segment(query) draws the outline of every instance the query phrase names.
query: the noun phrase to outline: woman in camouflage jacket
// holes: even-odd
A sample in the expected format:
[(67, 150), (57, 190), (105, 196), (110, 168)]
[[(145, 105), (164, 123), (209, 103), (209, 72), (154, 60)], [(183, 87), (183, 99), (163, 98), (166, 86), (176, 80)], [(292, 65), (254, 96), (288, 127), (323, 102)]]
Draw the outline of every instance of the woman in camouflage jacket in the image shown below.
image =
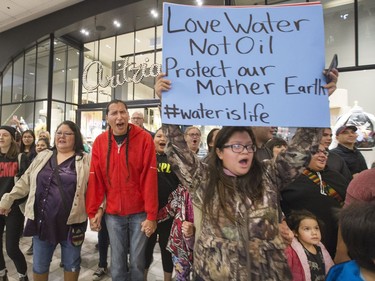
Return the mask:
[(208, 163), (202, 163), (187, 147), (183, 134), (178, 126), (165, 124), (163, 128), (169, 140), (166, 151), (173, 169), (184, 186), (188, 187), (193, 199), (193, 204), (202, 211), (201, 232), (197, 234), (197, 238), (194, 250), (194, 270), (197, 280), (257, 280), (278, 280), (283, 281), (292, 279), (283, 250), (285, 245), (279, 233), (279, 224), (281, 220), (281, 215), (279, 203), (279, 188), (289, 183), (300, 174), (304, 167), (309, 163), (311, 152), (317, 149), (321, 134), (320, 129), (299, 129), (289, 146), (287, 152), (278, 157), (276, 162), (258, 162), (254, 156), (256, 148), (254, 135), (250, 127), (224, 127), (217, 135), (214, 148), (209, 157)]

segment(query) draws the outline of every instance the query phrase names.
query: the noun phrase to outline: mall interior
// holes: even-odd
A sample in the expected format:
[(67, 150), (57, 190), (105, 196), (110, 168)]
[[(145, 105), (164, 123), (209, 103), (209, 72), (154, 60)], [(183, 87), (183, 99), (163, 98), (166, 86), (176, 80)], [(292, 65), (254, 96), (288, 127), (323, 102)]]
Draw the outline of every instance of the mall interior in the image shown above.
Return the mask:
[[(134, 75), (139, 67), (150, 69), (162, 65), (162, 31), (163, 1), (158, 0), (124, 1), (111, 0), (69, 1), (56, 1), (61, 5), (48, 9), (48, 3), (44, 12), (33, 12), (33, 7), (26, 7), (24, 1), (13, 0), (2, 8), (0, 15), (5, 19), (1, 21), (0, 38), (0, 120), (1, 124), (10, 124), (15, 116), (36, 132), (45, 128), (53, 134), (57, 124), (64, 120), (73, 120), (79, 125), (84, 136), (90, 144), (106, 127), (104, 108), (107, 102), (114, 98), (127, 101), (130, 113), (141, 110), (145, 117), (145, 127), (153, 131), (160, 127), (161, 121), (153, 86), (155, 81), (155, 77), (140, 77), (124, 83), (99, 84), (100, 77), (114, 77), (122, 69), (122, 65), (132, 65)], [(375, 41), (375, 2), (370, 0), (323, 0), (325, 58), (327, 67), (333, 55), (338, 54), (340, 76), (337, 90), (330, 98), (331, 128), (335, 126), (340, 117), (349, 118), (352, 111), (363, 113), (372, 121), (369, 127), (362, 130), (367, 135), (373, 131), (373, 117), (375, 105), (374, 91), (375, 57), (374, 49)], [(281, 1), (277, 0), (180, 0), (167, 2), (186, 5), (231, 6), (250, 6), (292, 4), (304, 2), (300, 0)], [(375, 160), (375, 154), (371, 146), (374, 142), (370, 135), (367, 145), (363, 145), (363, 152), (369, 164)], [(292, 130), (283, 127), (278, 129), (280, 135), (287, 138)], [(22, 21), (11, 22), (17, 14), (28, 13)], [(200, 126), (204, 140), (211, 127), (192, 124)], [(203, 142), (202, 149), (207, 145)]]
[[(137, 0), (61, 0), (57, 1), (43, 0), (36, 1), (10, 0), (0, 4), (0, 124), (13, 125), (13, 117), (21, 120), (25, 126), (35, 131), (48, 130), (53, 136), (58, 124), (64, 120), (71, 120), (77, 123), (88, 143), (92, 143), (95, 139), (106, 128), (105, 107), (111, 99), (120, 99), (126, 101), (130, 114), (135, 111), (143, 111), (145, 118), (145, 127), (154, 132), (161, 126), (161, 119), (158, 107), (159, 103), (154, 91), (155, 76), (141, 77), (134, 74), (143, 66), (147, 71), (162, 65), (162, 42), (163, 32), (162, 19), (164, 2), (198, 6), (251, 6), (291, 4), (312, 1), (294, 0), (285, 1), (279, 0)], [(369, 167), (375, 160), (374, 143), (375, 109), (375, 0), (322, 0), (324, 23), (325, 66), (328, 66), (334, 54), (338, 55), (339, 60), (338, 69), (340, 73), (337, 91), (330, 97), (330, 124), (333, 129), (342, 119), (356, 121), (362, 138), (357, 141)], [(116, 83), (116, 74), (126, 64), (134, 66), (132, 70), (135, 78), (125, 83)], [(191, 124), (199, 126), (202, 132), (203, 149), (206, 145), (205, 137), (213, 126), (203, 126), (199, 124)], [(278, 134), (287, 138), (293, 129), (281, 126)], [(90, 253), (95, 251), (96, 236), (92, 234), (92, 241), (86, 250)], [(95, 263), (89, 257), (85, 262), (87, 268), (95, 268)], [(112, 83), (99, 83), (101, 77), (113, 77)], [(293, 41), (289, 48), (293, 53)], [(56, 261), (56, 271), (60, 270)], [(87, 276), (91, 276), (92, 271), (88, 271)], [(31, 244), (26, 239), (24, 243)]]

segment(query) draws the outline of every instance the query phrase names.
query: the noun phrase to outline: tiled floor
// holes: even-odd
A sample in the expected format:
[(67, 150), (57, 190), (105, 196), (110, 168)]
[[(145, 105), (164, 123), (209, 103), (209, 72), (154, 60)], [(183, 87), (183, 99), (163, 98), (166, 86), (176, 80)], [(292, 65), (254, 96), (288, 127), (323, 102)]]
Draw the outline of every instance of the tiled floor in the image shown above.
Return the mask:
[[(82, 250), (82, 256), (81, 269), (79, 279), (81, 281), (92, 281), (92, 276), (97, 267), (98, 261), (98, 251), (95, 247), (97, 240), (97, 232), (93, 232), (89, 230), (86, 232), (86, 236)], [(148, 281), (159, 281), (163, 280), (163, 270), (162, 268), (160, 251), (157, 244), (154, 253), (154, 260), (149, 271), (148, 277)], [(58, 246), (56, 250), (51, 264), (49, 278), (50, 281), (63, 281), (63, 269), (59, 267), (60, 259), (60, 247)], [(13, 263), (4, 252), (8, 275), (10, 281), (18, 281), (18, 275)], [(30, 246), (32, 238), (28, 237), (21, 238), (20, 248), (24, 254)], [(30, 280), (33, 280), (32, 275), (32, 256), (25, 255), (28, 265), (28, 275)], [(110, 276), (109, 276), (101, 280), (107, 281), (111, 280)], [(110, 262), (110, 257), (108, 257), (108, 261)]]

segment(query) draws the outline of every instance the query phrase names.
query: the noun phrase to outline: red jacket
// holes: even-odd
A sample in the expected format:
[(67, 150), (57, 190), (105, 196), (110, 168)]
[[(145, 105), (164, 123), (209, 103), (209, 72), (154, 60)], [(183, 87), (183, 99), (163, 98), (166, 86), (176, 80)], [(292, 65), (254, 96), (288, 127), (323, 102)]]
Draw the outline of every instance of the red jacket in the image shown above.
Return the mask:
[(128, 167), (125, 154), (127, 141), (126, 138), (119, 148), (112, 134), (111, 139), (111, 143), (110, 162), (107, 176), (107, 154), (109, 150), (108, 141), (108, 131), (104, 132), (96, 138), (92, 148), (92, 155), (89, 180), (86, 198), (86, 208), (89, 218), (94, 217), (104, 198), (106, 198), (106, 207), (105, 212), (109, 214), (114, 214), (123, 216), (137, 213), (146, 212), (148, 220), (156, 220), (158, 209), (158, 193), (156, 160), (155, 147), (151, 135), (139, 127), (129, 124), (131, 128), (129, 132)]

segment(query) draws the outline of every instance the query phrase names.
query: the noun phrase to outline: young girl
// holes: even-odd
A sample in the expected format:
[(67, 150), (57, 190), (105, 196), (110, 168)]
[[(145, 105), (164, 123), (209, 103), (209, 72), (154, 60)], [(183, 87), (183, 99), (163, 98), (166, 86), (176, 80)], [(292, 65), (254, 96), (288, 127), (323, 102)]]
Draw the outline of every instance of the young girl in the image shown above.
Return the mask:
[(304, 210), (293, 211), (287, 219), (288, 225), (295, 235), (291, 245), (288, 246), (285, 252), (287, 256), (289, 266), (293, 276), (293, 281), (324, 281), (325, 277), (329, 270), (334, 264), (328, 252), (325, 247), (321, 242), (321, 235), (319, 223), (315, 215), (308, 211)]
[[(154, 141), (156, 153), (158, 172), (158, 196), (159, 210), (168, 204), (168, 199), (170, 195), (178, 186), (179, 182), (178, 177), (174, 174), (168, 161), (167, 156), (164, 152), (167, 140), (161, 128), (155, 132)], [(169, 237), (173, 221), (173, 218), (169, 217), (163, 221), (158, 223), (156, 231), (148, 238), (146, 253), (145, 280), (147, 280), (147, 273), (153, 259), (154, 248), (157, 242), (159, 242), (160, 250), (162, 258), (162, 263), (164, 274), (164, 281), (171, 281), (172, 279), (173, 265), (171, 253), (167, 248), (167, 245), (169, 241)]]
[(39, 138), (36, 144), (36, 152), (39, 153), (42, 151), (46, 149), (50, 149), (50, 143), (48, 139), (46, 138)]

